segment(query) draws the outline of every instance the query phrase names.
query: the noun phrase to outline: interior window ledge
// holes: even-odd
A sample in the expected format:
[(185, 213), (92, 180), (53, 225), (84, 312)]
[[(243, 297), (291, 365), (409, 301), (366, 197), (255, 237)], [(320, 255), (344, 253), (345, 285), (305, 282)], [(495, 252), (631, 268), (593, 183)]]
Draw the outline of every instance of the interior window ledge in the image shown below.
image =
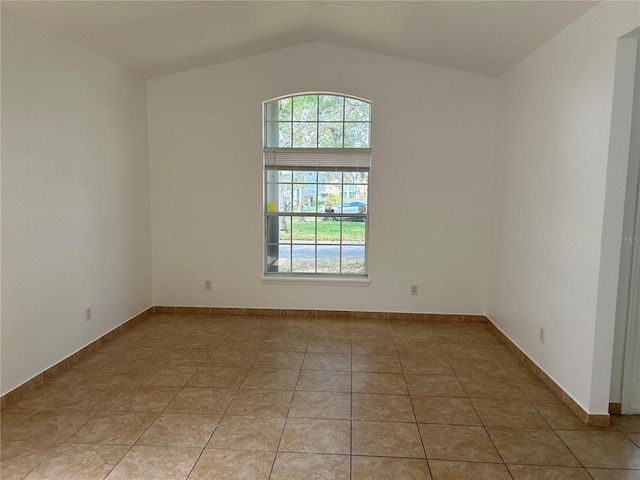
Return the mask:
[(279, 275), (262, 275), (262, 282), (267, 283), (279, 284), (312, 285), (337, 286), (343, 286), (366, 287), (370, 285), (370, 279), (367, 277), (352, 278), (336, 277), (315, 277), (297, 276), (293, 275), (289, 276)]

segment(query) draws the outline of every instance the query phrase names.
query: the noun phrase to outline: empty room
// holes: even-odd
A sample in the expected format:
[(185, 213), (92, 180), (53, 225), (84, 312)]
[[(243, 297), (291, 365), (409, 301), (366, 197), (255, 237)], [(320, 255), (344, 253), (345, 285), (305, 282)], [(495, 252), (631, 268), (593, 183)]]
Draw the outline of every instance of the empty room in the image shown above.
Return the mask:
[(640, 480), (640, 2), (625, 1), (1, 1), (0, 316), (1, 478), (85, 480), (232, 479)]

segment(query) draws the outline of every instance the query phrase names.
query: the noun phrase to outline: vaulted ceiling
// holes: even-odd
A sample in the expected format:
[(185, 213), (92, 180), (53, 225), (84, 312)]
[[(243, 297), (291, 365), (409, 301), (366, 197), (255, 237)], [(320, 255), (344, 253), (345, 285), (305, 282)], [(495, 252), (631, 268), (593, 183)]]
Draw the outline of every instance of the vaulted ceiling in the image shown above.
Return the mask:
[(2, 1), (2, 6), (32, 20), (146, 78), (197, 68), (315, 41), (319, 41), (495, 77), (499, 77), (597, 3), (592, 1), (241, 1)]

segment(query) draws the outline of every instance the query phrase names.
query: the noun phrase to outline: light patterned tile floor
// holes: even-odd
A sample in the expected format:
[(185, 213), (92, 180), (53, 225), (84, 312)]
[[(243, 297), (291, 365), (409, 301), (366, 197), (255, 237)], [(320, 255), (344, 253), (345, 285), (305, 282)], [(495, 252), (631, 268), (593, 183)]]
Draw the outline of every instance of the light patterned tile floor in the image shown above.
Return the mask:
[(322, 318), (270, 318), (157, 314), (106, 343), (90, 357), (48, 380), (15, 404), (2, 410), (0, 476), (3, 480), (34, 479), (94, 480), (195, 479), (299, 480), (303, 479), (392, 480), (640, 479), (640, 417), (615, 417), (610, 428), (587, 428), (557, 397), (504, 347), (486, 325), (480, 323), (330, 319)]

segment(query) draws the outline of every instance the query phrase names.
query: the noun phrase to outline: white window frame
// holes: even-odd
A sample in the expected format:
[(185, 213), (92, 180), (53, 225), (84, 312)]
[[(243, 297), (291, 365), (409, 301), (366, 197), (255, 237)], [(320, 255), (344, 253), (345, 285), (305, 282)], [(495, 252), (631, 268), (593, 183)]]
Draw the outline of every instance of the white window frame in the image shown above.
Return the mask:
[[(339, 93), (325, 92), (304, 92), (279, 97), (263, 102), (263, 224), (264, 228), (263, 249), (263, 280), (279, 283), (312, 283), (362, 286), (369, 284), (368, 273), (369, 229), (369, 201), (370, 195), (372, 102), (361, 98)], [(320, 134), (316, 133), (316, 148), (302, 148), (294, 147), (293, 132), (290, 144), (284, 147), (268, 145), (273, 142), (273, 124), (290, 122), (292, 133), (296, 122), (293, 113), (290, 120), (269, 118), (268, 105), (277, 102), (291, 98), (292, 106), (294, 97), (318, 95), (318, 112), (314, 118), (304, 120), (310, 124), (314, 124), (318, 133), (325, 120), (321, 120), (320, 109), (320, 96), (333, 96), (342, 98), (343, 106), (347, 105), (347, 99), (366, 103), (369, 107), (367, 120), (346, 120), (344, 110), (341, 121), (330, 122), (342, 125), (342, 148), (323, 148), (319, 146)], [(350, 272), (343, 270), (343, 248), (350, 243), (343, 243), (342, 233), (339, 242), (339, 257), (340, 267), (338, 272), (318, 272), (318, 247), (325, 246), (318, 238), (318, 222), (335, 218), (340, 221), (351, 218), (353, 220), (360, 217), (364, 218), (364, 240), (361, 244), (364, 248), (364, 271)], [(330, 213), (318, 210), (319, 195), (319, 173), (324, 171), (366, 172), (367, 208), (364, 212), (354, 213)], [(295, 244), (292, 238), (288, 242), (290, 271), (277, 271), (273, 264), (279, 260), (281, 244), (279, 229), (275, 231), (273, 218), (280, 219), (284, 214), (293, 220), (298, 217), (313, 217), (315, 225), (314, 260), (315, 271), (311, 272), (293, 271), (293, 249)], [(275, 171), (316, 171), (314, 211), (300, 212), (286, 211), (269, 202), (269, 188), (278, 188), (283, 184), (278, 175), (277, 181), (268, 173)], [(368, 144), (361, 148), (344, 147), (346, 126), (355, 123), (368, 124)], [(280, 144), (279, 124), (276, 129), (276, 141)], [(344, 192), (344, 175), (340, 184), (340, 191)], [(345, 199), (342, 193), (342, 202), (353, 200)]]

